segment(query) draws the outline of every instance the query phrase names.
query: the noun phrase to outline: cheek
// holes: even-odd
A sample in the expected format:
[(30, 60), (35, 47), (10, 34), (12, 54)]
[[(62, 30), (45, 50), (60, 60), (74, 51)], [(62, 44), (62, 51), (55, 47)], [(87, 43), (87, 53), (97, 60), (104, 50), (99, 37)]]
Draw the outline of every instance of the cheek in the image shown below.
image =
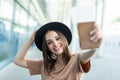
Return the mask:
[(61, 38), (58, 42), (58, 43), (63, 45), (64, 43), (64, 42)]
[(65, 44), (63, 40), (61, 40), (60, 43), (63, 47)]
[(64, 40), (61, 44), (63, 48), (64, 49), (67, 45), (67, 44)]
[(52, 49), (52, 45), (48, 45), (48, 48), (51, 52)]

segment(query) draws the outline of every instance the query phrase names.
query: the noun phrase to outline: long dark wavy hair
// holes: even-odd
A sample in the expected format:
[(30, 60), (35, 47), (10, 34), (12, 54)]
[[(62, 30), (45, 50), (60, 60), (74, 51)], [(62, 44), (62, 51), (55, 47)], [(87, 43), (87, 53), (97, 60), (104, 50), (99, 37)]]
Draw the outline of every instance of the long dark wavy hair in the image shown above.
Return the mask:
[[(57, 59), (58, 58), (54, 59), (51, 57), (53, 53), (50, 52), (52, 51), (49, 51), (46, 41), (45, 36), (46, 35), (45, 33), (43, 40), (42, 47), (43, 55), (44, 65), (45, 73), (49, 73), (48, 74), (52, 71), (56, 69), (55, 68), (54, 66), (57, 61)], [(64, 63), (67, 64), (69, 61), (71, 57), (70, 51), (69, 50), (68, 43), (66, 38), (60, 31), (56, 30), (48, 30), (51, 31), (55, 31), (58, 35), (62, 41), (63, 49), (62, 58)], [(48, 32), (47, 30), (46, 34)]]

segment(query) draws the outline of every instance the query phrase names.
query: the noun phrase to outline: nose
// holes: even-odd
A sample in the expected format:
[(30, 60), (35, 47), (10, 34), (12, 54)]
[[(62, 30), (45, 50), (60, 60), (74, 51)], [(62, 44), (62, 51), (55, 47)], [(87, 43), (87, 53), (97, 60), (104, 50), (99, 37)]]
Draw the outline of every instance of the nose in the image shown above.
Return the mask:
[(58, 42), (56, 41), (54, 41), (54, 46), (57, 46), (58, 44)]

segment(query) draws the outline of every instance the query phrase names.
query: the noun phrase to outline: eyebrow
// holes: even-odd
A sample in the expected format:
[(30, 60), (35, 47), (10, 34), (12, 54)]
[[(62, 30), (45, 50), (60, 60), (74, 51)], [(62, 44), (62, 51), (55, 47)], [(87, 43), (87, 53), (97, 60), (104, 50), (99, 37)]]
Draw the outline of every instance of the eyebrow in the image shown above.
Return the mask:
[[(49, 40), (46, 40), (46, 42), (51, 41), (51, 39), (47, 39)], [(60, 36), (57, 35), (53, 38), (56, 38)]]

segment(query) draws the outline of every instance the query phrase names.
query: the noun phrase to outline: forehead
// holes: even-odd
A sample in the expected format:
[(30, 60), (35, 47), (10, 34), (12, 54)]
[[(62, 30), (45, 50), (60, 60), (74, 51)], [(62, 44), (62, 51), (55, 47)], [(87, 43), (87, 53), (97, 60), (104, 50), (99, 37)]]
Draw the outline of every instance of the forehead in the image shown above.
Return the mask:
[(47, 32), (46, 31), (45, 38), (46, 40), (51, 39), (52, 39), (57, 36), (58, 36), (57, 32), (52, 30)]

